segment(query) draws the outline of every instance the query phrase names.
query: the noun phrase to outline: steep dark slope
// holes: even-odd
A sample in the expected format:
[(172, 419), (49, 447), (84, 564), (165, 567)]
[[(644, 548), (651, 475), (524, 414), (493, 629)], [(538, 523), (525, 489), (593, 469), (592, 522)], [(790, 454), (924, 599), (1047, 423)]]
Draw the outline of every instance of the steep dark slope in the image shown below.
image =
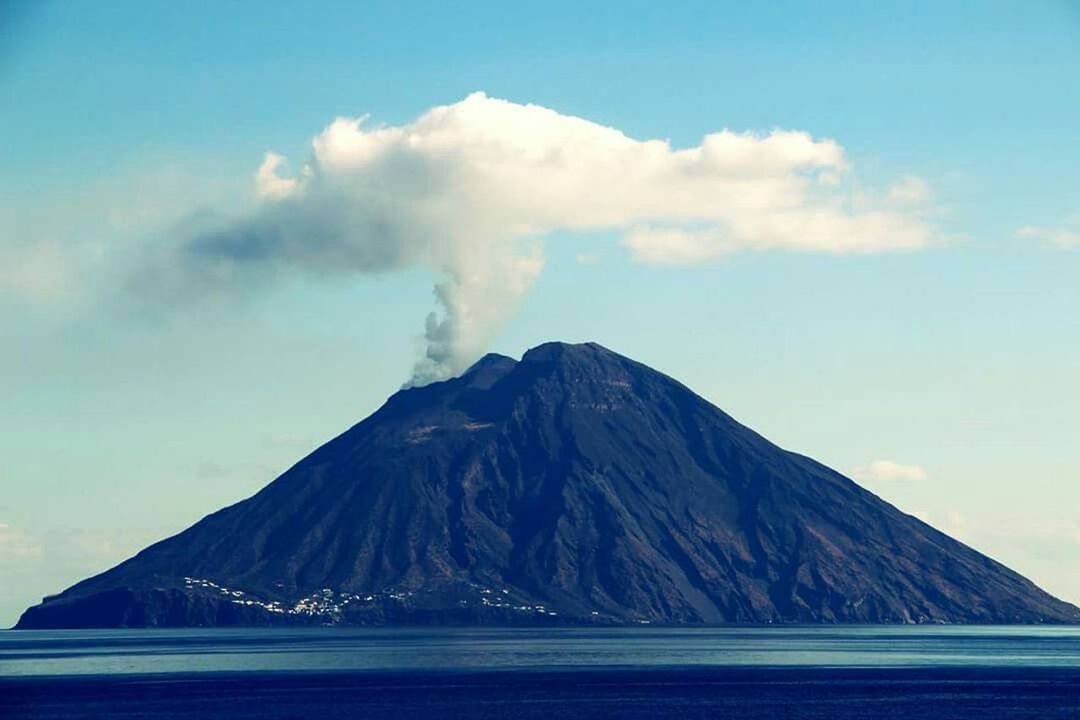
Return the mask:
[(672, 379), (596, 345), (545, 344), (528, 352), (520, 362), (490, 354), (458, 379), (397, 393), (376, 413), (309, 455), (255, 496), (211, 515), (190, 529), (152, 546), (126, 562), (26, 611), (18, 627), (59, 627), (292, 623), (426, 623), (645, 622), (660, 623), (873, 622), (1034, 623), (1080, 622), (1080, 610), (1048, 595), (1023, 577), (891, 506), (828, 467), (776, 447)]

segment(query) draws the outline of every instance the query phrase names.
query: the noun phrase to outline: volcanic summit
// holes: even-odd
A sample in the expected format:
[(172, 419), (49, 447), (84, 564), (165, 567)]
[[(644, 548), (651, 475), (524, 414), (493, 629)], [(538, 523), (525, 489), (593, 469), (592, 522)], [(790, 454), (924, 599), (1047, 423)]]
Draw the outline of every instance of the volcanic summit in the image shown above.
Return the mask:
[(458, 378), (396, 393), (375, 413), (307, 456), (255, 495), (217, 512), (125, 562), (25, 611), (17, 628), (298, 624), (373, 624), (1080, 623), (1080, 609), (1054, 598), (1020, 575), (880, 499), (838, 472), (771, 443), (671, 378), (595, 344), (548, 343), (528, 351), (520, 360), (488, 354)]

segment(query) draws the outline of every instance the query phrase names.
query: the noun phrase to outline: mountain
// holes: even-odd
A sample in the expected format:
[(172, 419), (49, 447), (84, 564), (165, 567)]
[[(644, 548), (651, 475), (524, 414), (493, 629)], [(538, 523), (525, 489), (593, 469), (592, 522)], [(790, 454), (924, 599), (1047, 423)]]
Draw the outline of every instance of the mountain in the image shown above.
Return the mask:
[(187, 530), (25, 611), (18, 628), (267, 624), (520, 623), (1071, 623), (1080, 621), (1080, 609), (1055, 599), (1025, 578), (887, 503), (830, 468), (774, 445), (671, 378), (597, 345), (548, 343), (528, 351), (520, 361), (489, 354), (457, 379), (397, 392), (374, 414), (306, 457), (253, 497), (210, 515)]

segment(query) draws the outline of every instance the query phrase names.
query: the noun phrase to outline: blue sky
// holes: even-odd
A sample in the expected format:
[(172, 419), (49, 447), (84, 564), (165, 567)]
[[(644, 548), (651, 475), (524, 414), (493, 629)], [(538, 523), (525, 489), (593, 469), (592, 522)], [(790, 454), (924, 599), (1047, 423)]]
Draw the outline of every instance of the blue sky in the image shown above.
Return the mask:
[(751, 248), (690, 264), (642, 262), (624, 245), (619, 229), (558, 228), (542, 237), (544, 269), (487, 344), (513, 356), (546, 339), (595, 340), (671, 374), (774, 441), (861, 477), (872, 490), (1009, 564), (1070, 601), (1080, 601), (1080, 462), (1075, 445), (1080, 433), (1080, 248), (1066, 241), (1080, 229), (1080, 8), (1072, 2), (770, 3), (469, 4), (468, 9), (423, 4), (83, 3), (5, 4), (0, 35), (0, 116), (4, 169), (0, 178), (0, 550), (0, 623), (13, 622), (21, 608), (254, 491), (313, 447), (369, 413), (405, 380), (423, 347), (422, 319), (433, 308), (431, 267), (417, 266), (357, 275), (299, 274), (227, 297), (199, 297), (175, 307), (131, 289), (130, 274), (193, 216), (254, 213), (253, 177), (268, 150), (287, 156), (295, 173), (311, 154), (311, 142), (337, 117), (371, 116), (370, 123), (406, 127), (434, 106), (458, 103), (474, 91), (579, 117), (638, 139), (667, 138), (675, 149), (697, 146), (708, 132), (789, 130), (838, 143), (860, 187), (884, 191), (902, 178), (918, 177), (929, 190), (925, 217), (936, 236), (918, 250), (850, 254)]

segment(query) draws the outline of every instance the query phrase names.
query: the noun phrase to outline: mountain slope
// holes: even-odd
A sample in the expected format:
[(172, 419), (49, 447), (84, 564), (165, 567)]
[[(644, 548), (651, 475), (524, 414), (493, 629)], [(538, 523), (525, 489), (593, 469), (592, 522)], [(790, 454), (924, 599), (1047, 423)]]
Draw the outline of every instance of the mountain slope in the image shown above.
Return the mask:
[(126, 562), (26, 611), (18, 628), (299, 623), (449, 623), (628, 622), (685, 623), (854, 622), (1050, 623), (1080, 622), (1080, 610), (1053, 598), (1019, 575), (900, 511), (823, 465), (775, 446), (670, 378), (594, 344), (549, 343), (530, 350), (520, 361), (489, 354), (458, 379), (396, 393), (376, 413), (309, 455), (253, 497), (209, 516), (189, 529), (152, 546)]

